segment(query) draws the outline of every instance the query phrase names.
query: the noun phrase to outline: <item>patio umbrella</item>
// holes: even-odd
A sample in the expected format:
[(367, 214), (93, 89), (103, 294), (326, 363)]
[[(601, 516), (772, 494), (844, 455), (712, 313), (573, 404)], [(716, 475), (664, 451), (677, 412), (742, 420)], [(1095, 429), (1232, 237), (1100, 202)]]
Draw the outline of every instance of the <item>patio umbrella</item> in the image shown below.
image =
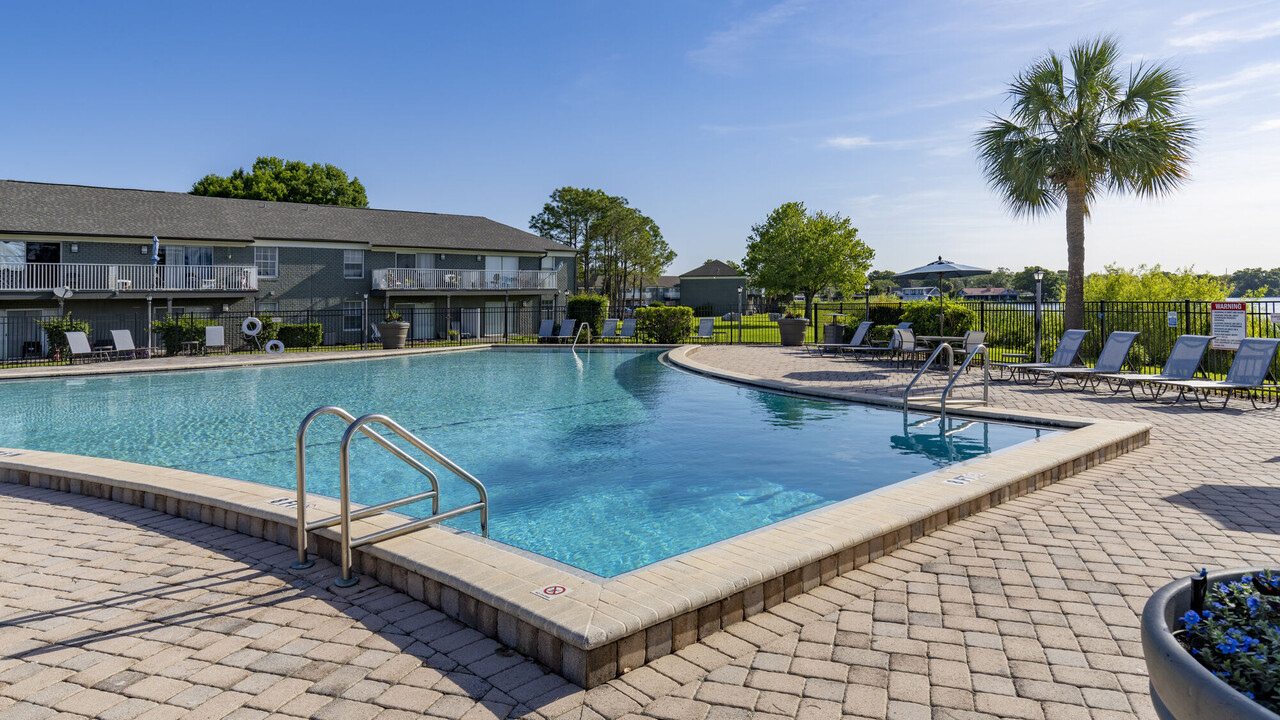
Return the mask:
[(160, 246), (158, 236), (153, 236), (151, 260), (153, 265), (157, 265), (159, 261), (159, 248)]
[[(941, 279), (945, 277), (962, 277), (989, 274), (990, 270), (944, 261), (940, 255), (938, 260), (917, 268), (900, 273), (894, 274), (896, 279), (911, 280), (936, 278), (939, 282), (939, 291)], [(939, 335), (944, 332), (944, 310), (941, 296), (939, 302)]]

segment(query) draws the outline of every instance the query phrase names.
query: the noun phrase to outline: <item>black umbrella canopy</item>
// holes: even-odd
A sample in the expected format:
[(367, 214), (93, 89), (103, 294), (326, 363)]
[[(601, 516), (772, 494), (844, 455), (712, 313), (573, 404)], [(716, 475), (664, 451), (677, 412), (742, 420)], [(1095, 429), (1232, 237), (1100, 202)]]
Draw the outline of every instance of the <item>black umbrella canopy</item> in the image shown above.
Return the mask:
[[(895, 274), (895, 278), (907, 280), (925, 280), (936, 278), (940, 281), (943, 277), (964, 277), (977, 275), (990, 274), (990, 270), (959, 264), (945, 260), (939, 255), (938, 260), (927, 265), (903, 272)], [(944, 310), (941, 297), (939, 303), (939, 330), (940, 334), (944, 332)]]

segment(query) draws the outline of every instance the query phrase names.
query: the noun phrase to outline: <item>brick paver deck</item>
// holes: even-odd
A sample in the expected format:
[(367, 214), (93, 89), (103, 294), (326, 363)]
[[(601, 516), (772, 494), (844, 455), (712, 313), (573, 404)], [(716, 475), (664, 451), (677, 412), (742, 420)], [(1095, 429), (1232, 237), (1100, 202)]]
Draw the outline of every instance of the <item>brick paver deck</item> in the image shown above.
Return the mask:
[[(1201, 567), (1272, 564), (1280, 553), (1280, 413), (1251, 411), (1208, 412), (997, 384), (992, 399), (999, 406), (1153, 423), (1151, 445), (1050, 487), (965, 519), (841, 578), (587, 693), (408, 597), (366, 580), (345, 592), (331, 588), (332, 566), (324, 563), (301, 573), (287, 569), (293, 555), (287, 548), (136, 507), (19, 486), (0, 485), (0, 718), (321, 718), (480, 717), (827, 718), (1103, 718), (1152, 717), (1138, 634), (1138, 614), (1152, 589)], [(898, 394), (909, 375), (881, 365), (815, 358), (781, 348), (723, 346), (700, 349), (694, 359), (709, 365), (826, 390)]]

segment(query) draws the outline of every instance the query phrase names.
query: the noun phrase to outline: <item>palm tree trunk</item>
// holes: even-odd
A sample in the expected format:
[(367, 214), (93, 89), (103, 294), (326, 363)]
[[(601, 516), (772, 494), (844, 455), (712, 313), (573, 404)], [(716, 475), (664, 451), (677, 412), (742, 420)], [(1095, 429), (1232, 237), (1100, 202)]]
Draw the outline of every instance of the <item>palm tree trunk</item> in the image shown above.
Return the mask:
[(1084, 274), (1084, 220), (1087, 210), (1083, 181), (1077, 179), (1068, 181), (1066, 192), (1067, 201), (1066, 214), (1066, 222), (1068, 253), (1068, 269), (1064, 329), (1084, 329), (1084, 303), (1083, 296)]

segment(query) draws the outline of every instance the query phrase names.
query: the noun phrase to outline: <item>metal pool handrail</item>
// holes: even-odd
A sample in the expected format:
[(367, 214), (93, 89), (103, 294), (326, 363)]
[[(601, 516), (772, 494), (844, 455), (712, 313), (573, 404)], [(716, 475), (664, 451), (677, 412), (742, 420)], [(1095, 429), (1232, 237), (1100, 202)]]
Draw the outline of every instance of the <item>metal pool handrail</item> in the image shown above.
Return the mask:
[(948, 357), (948, 371), (951, 370), (954, 364), (954, 349), (947, 343), (943, 342), (934, 350), (906, 386), (903, 392), (903, 410), (905, 415), (907, 409), (907, 405), (910, 400), (915, 399), (936, 399), (929, 397), (924, 397), (910, 398), (910, 391), (915, 384), (932, 364), (939, 354), (945, 349)]
[(587, 331), (587, 341), (590, 342), (591, 338), (590, 331), (591, 327), (589, 323), (584, 321), (580, 324), (578, 329), (575, 333), (574, 340), (571, 347), (575, 350), (582, 332), (585, 328)]
[(905, 417), (910, 401), (939, 401), (941, 409), (941, 419), (945, 421), (947, 413), (948, 398), (957, 380), (968, 369), (974, 358), (980, 355), (984, 356), (983, 369), (983, 392), (981, 400), (950, 400), (951, 405), (985, 405), (989, 404), (990, 360), (989, 349), (982, 343), (968, 353), (960, 367), (956, 369), (939, 395), (924, 395), (910, 396), (910, 390), (943, 348), (948, 348), (950, 358), (954, 352), (949, 345), (944, 344), (939, 346), (908, 384), (903, 393), (903, 412)]
[[(324, 406), (309, 413), (299, 425), (296, 442), (297, 489), (297, 538), (298, 560), (291, 566), (297, 569), (309, 568), (315, 563), (307, 557), (307, 532), (342, 524), (343, 564), (343, 577), (338, 583), (354, 584), (350, 571), (350, 552), (352, 548), (403, 534), (477, 509), (481, 511), (482, 535), (488, 536), (488, 508), (487, 493), (480, 481), (396, 423), (381, 415), (367, 415), (359, 419), (343, 409), (335, 406)], [(349, 493), (349, 443), (357, 430), (367, 436), (424, 475), (431, 485), (431, 490), (371, 506), (351, 512)], [(306, 494), (305, 441), (308, 428), (320, 415), (332, 414), (350, 423), (344, 433), (340, 453), (340, 477), (341, 481), (340, 514), (310, 523), (306, 523)], [(480, 496), (480, 502), (443, 513), (439, 511), (439, 484), (435, 473), (396, 445), (366, 425), (377, 421), (476, 488)], [(432, 499), (432, 515), (358, 540), (350, 544), (349, 521), (376, 515), (391, 509), (427, 499)]]

